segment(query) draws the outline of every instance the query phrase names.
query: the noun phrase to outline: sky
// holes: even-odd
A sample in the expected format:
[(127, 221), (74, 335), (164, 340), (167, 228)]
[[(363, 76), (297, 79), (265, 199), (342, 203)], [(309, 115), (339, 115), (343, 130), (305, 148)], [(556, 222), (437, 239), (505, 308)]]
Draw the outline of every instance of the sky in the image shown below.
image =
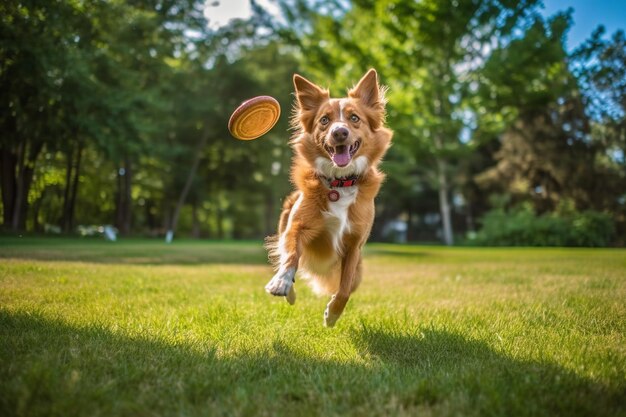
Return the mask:
[(619, 29), (626, 31), (626, 0), (544, 0), (544, 8), (543, 12), (544, 16), (554, 15), (557, 11), (565, 11), (570, 7), (574, 9), (573, 18), (574, 22), (568, 34), (567, 48), (570, 52), (591, 35), (592, 31), (600, 24), (605, 26), (607, 35), (609, 36)]
[[(544, 16), (550, 16), (559, 11), (565, 11), (570, 7), (574, 9), (573, 17), (574, 23), (568, 35), (567, 49), (571, 51), (586, 39), (599, 24), (603, 24), (607, 30), (607, 34), (610, 35), (619, 29), (626, 30), (626, 0), (544, 0), (544, 7), (543, 12)], [(251, 14), (249, 0), (206, 0), (205, 16), (209, 19), (209, 25), (213, 28), (217, 28), (227, 23), (232, 18), (248, 18)], [(278, 9), (272, 0), (257, 0), (257, 3), (266, 8), (272, 13), (277, 14)]]
[[(247, 18), (251, 16), (252, 12), (249, 0), (223, 0), (219, 1), (213, 0), (205, 0), (205, 16), (209, 21), (209, 26), (214, 29), (218, 28), (228, 23), (231, 19), (238, 18)], [(257, 0), (257, 3), (273, 14), (278, 14), (279, 10), (273, 1), (269, 0)]]

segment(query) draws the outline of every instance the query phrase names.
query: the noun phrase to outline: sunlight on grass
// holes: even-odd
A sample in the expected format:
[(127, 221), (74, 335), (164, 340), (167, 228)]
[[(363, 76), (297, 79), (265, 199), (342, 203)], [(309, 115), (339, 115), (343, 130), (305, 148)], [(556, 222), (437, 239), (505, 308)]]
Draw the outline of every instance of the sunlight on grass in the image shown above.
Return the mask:
[(622, 250), (508, 249), (455, 249), (371, 244), (366, 249), (365, 280), (334, 330), (322, 327), (322, 315), (327, 299), (315, 297), (302, 282), (297, 282), (298, 300), (294, 307), (262, 291), (272, 273), (260, 243), (217, 243), (179, 242), (170, 246), (150, 241), (109, 243), (77, 240), (19, 241), (0, 239), (0, 415), (418, 415), (623, 415), (626, 389), (626, 252)]

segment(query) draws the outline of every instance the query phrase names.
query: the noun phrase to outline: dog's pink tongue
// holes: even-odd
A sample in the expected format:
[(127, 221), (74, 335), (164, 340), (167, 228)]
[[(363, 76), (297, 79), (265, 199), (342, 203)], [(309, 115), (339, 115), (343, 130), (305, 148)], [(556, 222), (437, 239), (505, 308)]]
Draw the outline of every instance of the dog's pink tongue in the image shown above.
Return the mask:
[(349, 148), (346, 146), (339, 146), (335, 148), (336, 151), (332, 158), (334, 162), (337, 166), (343, 167), (349, 164), (351, 157), (349, 152)]

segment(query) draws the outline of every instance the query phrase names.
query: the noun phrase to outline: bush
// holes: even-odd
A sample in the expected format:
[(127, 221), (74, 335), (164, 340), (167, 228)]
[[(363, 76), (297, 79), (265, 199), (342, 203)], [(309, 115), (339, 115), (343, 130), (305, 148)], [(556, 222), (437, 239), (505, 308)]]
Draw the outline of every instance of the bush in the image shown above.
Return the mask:
[(608, 246), (615, 233), (615, 225), (613, 219), (609, 214), (592, 211), (586, 211), (579, 214), (572, 219), (572, 227), (570, 231), (571, 246)]
[(590, 210), (582, 212), (568, 210), (537, 216), (530, 205), (523, 205), (507, 212), (501, 208), (495, 209), (487, 213), (482, 220), (482, 229), (470, 240), (470, 244), (489, 246), (574, 246), (595, 247), (606, 246), (610, 243), (615, 231), (614, 221), (610, 215)]

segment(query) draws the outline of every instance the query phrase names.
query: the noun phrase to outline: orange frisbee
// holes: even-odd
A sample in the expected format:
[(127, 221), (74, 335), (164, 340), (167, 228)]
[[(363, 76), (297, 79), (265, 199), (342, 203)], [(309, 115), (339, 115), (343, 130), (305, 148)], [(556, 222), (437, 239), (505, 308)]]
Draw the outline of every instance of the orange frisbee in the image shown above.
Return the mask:
[(279, 103), (273, 97), (267, 96), (257, 96), (242, 103), (232, 114), (229, 121), (228, 126), (230, 133), (236, 138), (242, 140), (251, 140), (256, 139), (265, 134), (277, 123), (281, 112)]

